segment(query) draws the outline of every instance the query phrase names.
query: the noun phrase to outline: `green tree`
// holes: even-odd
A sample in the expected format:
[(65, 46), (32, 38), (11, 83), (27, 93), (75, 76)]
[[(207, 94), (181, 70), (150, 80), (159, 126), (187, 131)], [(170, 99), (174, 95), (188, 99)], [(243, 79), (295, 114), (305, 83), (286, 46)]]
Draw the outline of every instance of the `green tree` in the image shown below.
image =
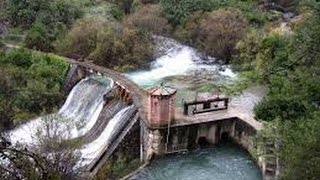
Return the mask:
[(60, 53), (66, 56), (80, 59), (89, 59), (94, 61), (95, 63), (108, 68), (114, 68), (121, 71), (129, 70), (143, 65), (150, 60), (153, 54), (153, 46), (151, 36), (150, 34), (143, 32), (133, 27), (124, 27), (118, 23), (90, 17), (79, 20), (68, 34), (60, 41), (56, 42), (56, 46)]
[(94, 59), (97, 64), (110, 68), (113, 68), (119, 71), (126, 71), (134, 69), (145, 65), (151, 60), (153, 52), (153, 45), (150, 38), (148, 34), (142, 33), (136, 29), (125, 28), (121, 29), (116, 29), (108, 27), (98, 33), (98, 39), (97, 47), (90, 55), (90, 59)]
[(23, 121), (45, 112), (52, 112), (60, 104), (64, 96), (62, 85), (63, 86), (64, 79), (68, 69), (68, 65), (63, 60), (46, 55), (34, 53), (28, 50), (19, 49), (17, 50), (13, 50), (9, 52), (0, 54), (0, 108), (0, 127), (11, 128)]
[[(76, 59), (82, 58), (87, 58), (90, 54), (96, 47), (97, 41), (98, 41), (97, 36), (98, 32), (106, 26), (109, 21), (106, 21), (99, 17), (100, 18), (94, 17), (87, 17), (80, 19), (76, 22), (68, 33), (67, 33), (65, 37), (63, 36), (54, 43), (55, 45), (55, 49), (62, 55)], [(112, 22), (109, 23), (112, 24)]]
[(188, 42), (203, 50), (207, 54), (221, 59), (228, 63), (232, 56), (235, 52), (235, 48), (236, 44), (245, 34), (248, 28), (248, 23), (239, 10), (235, 9), (220, 9), (214, 11), (205, 13), (199, 12), (195, 13), (186, 23), (180, 31), (181, 32), (175, 32), (177, 36), (183, 39), (187, 39), (187, 43)]
[(52, 50), (51, 41), (52, 41), (46, 26), (42, 23), (37, 21), (37, 22), (34, 23), (29, 31), (28, 31), (24, 41), (26, 47), (28, 48), (46, 52), (48, 52)]
[(149, 32), (160, 35), (161, 34), (168, 34), (171, 32), (172, 28), (167, 19), (162, 17), (162, 15), (161, 10), (159, 5), (145, 5), (138, 9), (132, 14), (128, 16), (124, 19), (124, 25), (127, 26), (137, 28), (143, 31)]
[(28, 28), (37, 20), (46, 25), (53, 27), (56, 22), (62, 22), (67, 25), (71, 25), (74, 20), (75, 19), (81, 16), (82, 12), (79, 6), (79, 2), (72, 0), (54, 0), (50, 1), (42, 0), (31, 0), (27, 1), (15, 0), (6, 0), (7, 4), (7, 16), (10, 23), (15, 27), (20, 26), (18, 27)]
[(183, 24), (193, 12), (198, 11), (209, 11), (213, 8), (213, 4), (211, 0), (160, 0), (160, 3), (166, 16), (173, 25), (176, 25)]

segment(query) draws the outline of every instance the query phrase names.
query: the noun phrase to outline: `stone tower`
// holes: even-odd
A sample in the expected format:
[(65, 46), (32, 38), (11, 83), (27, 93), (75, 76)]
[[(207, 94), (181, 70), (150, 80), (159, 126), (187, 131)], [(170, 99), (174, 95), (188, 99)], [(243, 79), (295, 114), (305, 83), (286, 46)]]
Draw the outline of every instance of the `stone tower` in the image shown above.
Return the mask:
[(177, 90), (167, 86), (164, 86), (162, 83), (161, 86), (152, 88), (148, 90), (148, 121), (151, 126), (159, 127), (160, 126), (165, 126), (174, 119), (175, 109), (175, 97)]

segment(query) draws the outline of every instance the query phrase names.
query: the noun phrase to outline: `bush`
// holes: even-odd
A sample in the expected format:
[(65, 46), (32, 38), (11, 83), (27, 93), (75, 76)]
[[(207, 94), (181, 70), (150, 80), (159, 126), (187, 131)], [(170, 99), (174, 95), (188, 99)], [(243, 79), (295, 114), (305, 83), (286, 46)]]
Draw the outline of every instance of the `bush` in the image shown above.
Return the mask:
[(5, 48), (5, 45), (1, 36), (0, 37), (0, 48), (1, 50), (4, 46)]
[(92, 16), (94, 17), (86, 17), (81, 19), (76, 22), (68, 33), (64, 36), (57, 40), (54, 44), (55, 48), (59, 54), (69, 57), (77, 59), (79, 58), (84, 59), (82, 58), (87, 58), (90, 54), (96, 47), (97, 39), (97, 35), (100, 30), (104, 28), (103, 27), (107, 25), (107, 21), (105, 21), (100, 17), (96, 17)]
[(59, 53), (69, 57), (76, 58), (89, 59), (94, 60), (95, 63), (109, 68), (124, 69), (122, 70), (136, 68), (150, 60), (153, 53), (153, 46), (150, 35), (151, 34), (143, 33), (135, 28), (130, 28), (124, 27), (114, 22), (109, 22), (102, 19), (97, 19), (92, 17), (90, 18), (86, 18), (79, 20), (67, 35), (61, 40), (56, 42), (56, 47)]
[(17, 49), (5, 54), (0, 54), (0, 127), (9, 128), (15, 125), (21, 121), (26, 120), (37, 115), (39, 115), (43, 112), (52, 112), (61, 102), (64, 96), (63, 90), (62, 86), (63, 86), (64, 79), (68, 69), (68, 65), (63, 60), (53, 57), (41, 54), (37, 54), (27, 50), (21, 49)]
[(131, 13), (132, 9), (133, 3), (134, 0), (108, 0), (109, 2), (117, 4), (123, 11), (126, 15), (127, 14)]
[[(151, 39), (148, 34), (142, 33), (136, 29), (124, 28), (118, 29), (110, 28), (106, 28), (98, 34), (98, 40), (96, 49), (91, 53), (89, 58), (94, 60), (98, 64), (104, 66), (108, 68), (114, 68), (118, 70), (130, 70), (138, 68), (144, 65), (151, 60), (153, 53), (153, 45)], [(123, 69), (124, 65), (127, 69)]]
[(303, 100), (299, 99), (289, 98), (285, 99), (282, 97), (270, 97), (265, 99), (256, 105), (254, 109), (256, 115), (258, 119), (261, 119), (265, 121), (271, 121), (277, 119), (275, 118), (279, 118), (282, 120), (287, 120), (294, 119), (297, 117), (303, 116), (307, 111), (307, 107), (304, 106)]
[(241, 71), (249, 71), (254, 70), (256, 63), (256, 57), (259, 52), (260, 48), (261, 47), (259, 47), (264, 37), (264, 33), (258, 31), (254, 29), (251, 29), (245, 36), (245, 37), (240, 40), (236, 45), (235, 49), (237, 53), (232, 57), (232, 64), (234, 68), (235, 69)]
[(213, 11), (209, 13), (204, 13), (199, 12), (194, 14), (186, 24), (182, 31), (176, 33), (180, 38), (187, 39), (189, 43), (193, 44), (199, 48), (203, 50), (209, 55), (223, 59), (227, 63), (228, 63), (235, 51), (235, 46), (238, 41), (242, 38), (248, 27), (248, 23), (239, 10), (233, 9), (218, 9), (220, 10)]
[(211, 0), (178, 0), (172, 1), (174, 0), (160, 0), (160, 3), (166, 16), (173, 25), (177, 25), (182, 24), (187, 20), (189, 16), (193, 14), (193, 12), (198, 11), (209, 11), (213, 8), (213, 4)]
[(101, 3), (97, 6), (94, 6), (88, 10), (87, 15), (88, 16), (99, 16), (106, 19), (111, 20), (120, 20), (124, 16), (124, 12), (115, 4), (107, 2), (103, 2), (105, 3)]
[(30, 30), (28, 31), (24, 41), (26, 47), (28, 48), (46, 52), (48, 52), (52, 50), (51, 41), (51, 39), (45, 25), (43, 23), (39, 22), (35, 22), (32, 26)]
[(125, 26), (137, 28), (143, 31), (152, 32), (150, 33), (157, 34), (168, 34), (172, 29), (169, 23), (168, 24), (168, 20), (162, 17), (161, 10), (159, 5), (146, 5), (144, 6), (143, 6), (137, 10), (132, 14), (128, 16), (124, 19), (124, 24)]
[(82, 13), (79, 6), (79, 2), (75, 0), (53, 0), (49, 1), (45, 0), (31, 0), (27, 1), (15, 0), (6, 0), (7, 4), (7, 16), (10, 23), (15, 27), (19, 27), (28, 28), (37, 20), (46, 25), (53, 27), (54, 24), (58, 22), (62, 22), (67, 25), (70, 26), (76, 18), (80, 17)]

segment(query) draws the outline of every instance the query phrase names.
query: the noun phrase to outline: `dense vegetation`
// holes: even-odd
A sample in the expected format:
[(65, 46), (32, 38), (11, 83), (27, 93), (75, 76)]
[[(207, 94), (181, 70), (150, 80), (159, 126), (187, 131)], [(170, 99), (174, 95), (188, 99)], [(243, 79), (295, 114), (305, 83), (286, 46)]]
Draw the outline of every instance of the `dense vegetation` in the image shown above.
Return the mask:
[(319, 167), (320, 161), (319, 151), (320, 147), (319, 142), (320, 132), (319, 128), (320, 78), (320, 6), (319, 2), (312, 1), (305, 4), (301, 4), (301, 17), (305, 16), (306, 19), (293, 25), (294, 32), (289, 33), (278, 31), (250, 32), (246, 38), (238, 44), (237, 49), (239, 52), (238, 56), (234, 58), (234, 65), (247, 77), (249, 81), (268, 85), (270, 90), (267, 96), (255, 107), (255, 111), (258, 118), (275, 125), (277, 133), (277, 140), (281, 145), (279, 150), (281, 159), (284, 165), (284, 170), (282, 174), (283, 179), (317, 179), (320, 175)]
[[(204, 53), (218, 58), (229, 64), (240, 73), (241, 84), (260, 84), (269, 87), (269, 93), (255, 108), (256, 117), (275, 128), (274, 136), (280, 144), (279, 153), (283, 167), (282, 178), (290, 180), (299, 179), (317, 179), (320, 175), (320, 137), (320, 114), (319, 110), (320, 92), (320, 3), (315, 0), (212, 0), (95, 0), (88, 1), (72, 0), (54, 0), (49, 2), (45, 0), (32, 0), (26, 1), (6, 0), (0, 2), (0, 50), (7, 44), (15, 44), (40, 51), (51, 52), (81, 60), (92, 60), (99, 65), (123, 71), (144, 67), (152, 58), (153, 54), (152, 34), (172, 37), (199, 49)], [(45, 112), (50, 112), (62, 99), (61, 85), (67, 68), (65, 64), (53, 57), (31, 53), (25, 49), (0, 54), (0, 127), (11, 127), (23, 120)], [(294, 20), (284, 16), (287, 11), (295, 14)], [(114, 162), (115, 167), (120, 162)]]
[(52, 56), (32, 53), (28, 50), (20, 49), (5, 54), (3, 53), (0, 54), (0, 129), (7, 128), (11, 128), (19, 123), (39, 115), (44, 112), (48, 113), (53, 111), (61, 102), (64, 97), (62, 86), (69, 66), (62, 60)]

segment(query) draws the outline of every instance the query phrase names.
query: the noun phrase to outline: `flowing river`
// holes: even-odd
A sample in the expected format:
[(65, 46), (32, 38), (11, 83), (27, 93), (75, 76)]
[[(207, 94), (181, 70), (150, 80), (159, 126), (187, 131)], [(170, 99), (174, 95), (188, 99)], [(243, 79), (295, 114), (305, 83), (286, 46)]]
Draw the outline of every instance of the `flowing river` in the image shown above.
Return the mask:
[[(163, 83), (178, 89), (177, 98), (177, 105), (179, 106), (182, 100), (190, 99), (194, 99), (196, 95), (200, 92), (203, 85), (221, 85), (231, 83), (237, 76), (226, 66), (219, 65), (214, 58), (204, 57), (195, 49), (181, 44), (174, 40), (168, 38), (158, 37), (154, 37), (159, 47), (158, 57), (151, 65), (150, 70), (145, 70), (128, 73), (126, 76), (145, 89)], [(132, 180), (200, 180), (261, 180), (262, 177), (259, 169), (248, 153), (238, 146), (228, 143), (207, 149), (201, 149), (184, 154), (172, 155), (157, 159), (151, 162), (149, 166), (132, 178)], [(251, 97), (250, 102), (253, 102)]]
[(135, 176), (130, 179), (132, 180), (196, 180), (194, 179), (201, 180), (261, 180), (262, 178), (261, 173), (246, 151), (243, 150), (237, 146), (232, 144), (223, 144), (213, 148), (201, 149), (186, 154), (172, 155), (161, 158), (154, 161), (150, 165)]

